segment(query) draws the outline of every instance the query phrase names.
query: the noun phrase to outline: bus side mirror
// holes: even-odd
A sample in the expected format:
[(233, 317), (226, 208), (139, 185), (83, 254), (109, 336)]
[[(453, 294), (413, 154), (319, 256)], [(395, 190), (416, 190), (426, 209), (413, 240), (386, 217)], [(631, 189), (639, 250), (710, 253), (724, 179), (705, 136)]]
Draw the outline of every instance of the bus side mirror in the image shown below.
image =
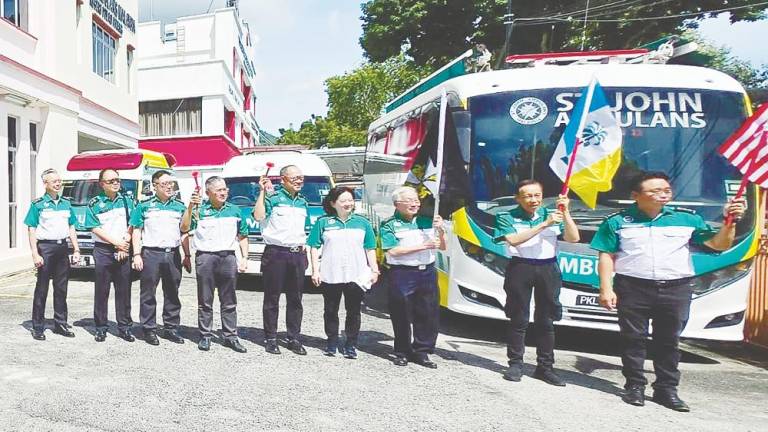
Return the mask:
[(452, 113), (455, 127), (456, 127), (457, 139), (460, 152), (463, 160), (465, 164), (469, 164), (470, 156), (471, 122), (471, 114), (467, 111), (457, 111)]

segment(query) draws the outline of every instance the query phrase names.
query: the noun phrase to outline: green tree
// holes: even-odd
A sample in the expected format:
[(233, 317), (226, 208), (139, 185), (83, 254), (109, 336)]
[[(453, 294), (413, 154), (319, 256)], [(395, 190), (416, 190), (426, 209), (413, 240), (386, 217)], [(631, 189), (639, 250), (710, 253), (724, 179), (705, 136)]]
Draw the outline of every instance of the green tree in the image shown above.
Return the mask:
[(315, 148), (325, 145), (332, 147), (355, 145), (365, 145), (368, 125), (380, 115), (384, 104), (403, 92), (429, 73), (429, 68), (416, 66), (402, 55), (398, 55), (380, 63), (366, 63), (348, 73), (328, 78), (325, 82), (325, 88), (328, 98), (328, 117), (312, 115), (310, 119), (302, 123), (298, 130), (288, 129), (281, 129), (279, 143), (309, 145)]
[(359, 130), (367, 130), (369, 124), (380, 115), (383, 105), (412, 86), (429, 73), (426, 67), (417, 67), (402, 55), (398, 55), (379, 63), (367, 63), (346, 74), (332, 77), (325, 81), (326, 91), (328, 98), (328, 119), (334, 121), (340, 125)]
[(768, 87), (768, 64), (764, 64), (759, 68), (754, 66), (749, 62), (738, 58), (732, 55), (730, 48), (723, 46), (718, 46), (710, 41), (705, 39), (696, 30), (690, 30), (684, 33), (683, 37), (695, 41), (699, 46), (697, 52), (707, 57), (707, 66), (725, 73), (731, 76), (740, 82), (744, 87), (749, 89), (764, 88)]
[[(585, 29), (583, 25), (585, 0), (546, 0), (528, 1), (516, 0), (512, 2), (515, 23), (508, 51), (512, 53), (526, 53), (575, 50), (581, 49), (583, 30), (586, 34), (584, 49), (608, 49), (631, 48), (657, 39), (661, 36), (678, 32), (681, 27), (696, 28), (701, 19), (718, 15), (718, 10), (731, 9), (730, 22), (745, 20), (752, 21), (765, 18), (764, 6), (751, 6), (755, 0), (730, 0), (726, 3), (721, 0), (591, 0)], [(505, 39), (503, 17), (507, 10), (507, 0), (477, 0), (473, 1), (443, 0), (370, 0), (362, 5), (363, 34), (359, 40), (365, 54), (371, 61), (380, 62), (402, 53), (412, 58), (416, 64), (435, 66), (445, 64), (476, 43), (483, 43), (499, 55)]]

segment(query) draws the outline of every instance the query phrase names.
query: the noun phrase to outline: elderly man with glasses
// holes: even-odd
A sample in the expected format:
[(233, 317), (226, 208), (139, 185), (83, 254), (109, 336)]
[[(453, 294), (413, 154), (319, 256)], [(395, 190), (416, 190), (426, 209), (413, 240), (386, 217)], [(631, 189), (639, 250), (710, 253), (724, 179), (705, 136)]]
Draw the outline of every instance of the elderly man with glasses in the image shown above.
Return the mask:
[(69, 269), (67, 237), (73, 246), (73, 260), (78, 260), (80, 253), (75, 228), (76, 218), (69, 200), (61, 196), (63, 182), (55, 169), (48, 169), (43, 172), (41, 177), (45, 186), (46, 194), (32, 202), (24, 222), (29, 228), (29, 242), (34, 264), (37, 269), (37, 280), (34, 292), (32, 318), (33, 324), (32, 335), (35, 340), (45, 340), (45, 307), (49, 286), (49, 280), (53, 279), (54, 316), (55, 324), (53, 332), (66, 337), (76, 336), (69, 328), (67, 321), (67, 294)]
[(306, 238), (306, 229), (311, 225), (307, 201), (300, 193), (305, 178), (298, 166), (288, 165), (280, 170), (282, 188), (267, 197), (267, 191), (274, 190), (271, 181), (264, 175), (260, 180), (260, 191), (253, 210), (254, 219), (261, 223), (265, 247), (261, 263), (264, 289), (263, 316), (265, 339), (265, 350), (272, 354), (281, 354), (277, 342), (277, 330), (280, 294), (285, 292), (287, 301), (286, 310), (287, 348), (298, 355), (306, 355), (306, 351), (299, 339), (300, 335), (303, 311), (302, 304), (302, 293), (308, 261), (305, 248)]
[(438, 365), (429, 359), (428, 354), (433, 353), (438, 334), (439, 302), (436, 270), (434, 266), (437, 249), (445, 250), (446, 244), (442, 218), (419, 215), (421, 204), (416, 189), (404, 185), (393, 192), (392, 197), (395, 208), (395, 215), (381, 223), (380, 232), (382, 248), (385, 252), (386, 262), (388, 266), (389, 311), (394, 333), (394, 364), (398, 366), (407, 366), (409, 360), (422, 366), (433, 369)]
[[(218, 292), (222, 325), (223, 344), (238, 353), (244, 353), (248, 350), (240, 344), (237, 333), (237, 310), (236, 285), (238, 272), (244, 272), (247, 268), (248, 246), (248, 225), (238, 206), (227, 202), (229, 191), (223, 177), (213, 176), (205, 181), (205, 190), (209, 200), (202, 202), (198, 189), (193, 193), (182, 220), (181, 231), (193, 230), (193, 239), (196, 252), (195, 260), (198, 300), (198, 324), (201, 337), (197, 347), (202, 351), (209, 351), (213, 334), (213, 304), (214, 290), (218, 288)], [(240, 250), (239, 263), (236, 253), (236, 247)]]
[(133, 268), (141, 272), (140, 283), (140, 319), (143, 330), (145, 341), (151, 345), (159, 345), (156, 318), (156, 290), (161, 279), (164, 297), (163, 312), (164, 337), (172, 342), (180, 344), (185, 341), (178, 332), (181, 307), (178, 291), (181, 281), (182, 261), (178, 247), (183, 246), (185, 265), (188, 265), (189, 255), (188, 243), (182, 241), (181, 222), (186, 206), (179, 200), (174, 198), (175, 193), (174, 189), (175, 183), (169, 171), (159, 170), (153, 174), (152, 180), (155, 190), (154, 196), (139, 203), (131, 213), (130, 224), (133, 228)]
[(121, 185), (118, 170), (106, 168), (99, 173), (99, 184), (102, 189), (101, 193), (89, 201), (84, 225), (91, 230), (94, 243), (95, 278), (94, 319), (96, 329), (95, 338), (97, 342), (105, 341), (107, 333), (108, 304), (110, 284), (115, 284), (115, 311), (119, 337), (132, 343), (135, 339), (131, 332), (132, 321), (131, 314), (131, 265), (130, 254), (131, 228), (129, 222), (130, 213), (134, 207), (134, 200), (120, 193)]

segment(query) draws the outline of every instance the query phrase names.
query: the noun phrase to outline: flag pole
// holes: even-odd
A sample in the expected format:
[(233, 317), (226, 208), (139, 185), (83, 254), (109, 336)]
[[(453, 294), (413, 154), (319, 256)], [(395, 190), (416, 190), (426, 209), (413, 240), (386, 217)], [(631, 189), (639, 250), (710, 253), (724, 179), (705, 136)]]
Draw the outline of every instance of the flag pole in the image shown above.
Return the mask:
[[(746, 188), (749, 182), (749, 178), (757, 167), (754, 165), (757, 158), (758, 152), (762, 146), (768, 145), (768, 134), (764, 129), (761, 133), (760, 143), (763, 145), (758, 144), (751, 150), (749, 158), (750, 160), (749, 165), (741, 180), (739, 188), (734, 198), (734, 200), (742, 197), (746, 190)], [(725, 218), (724, 224), (728, 226), (734, 223), (733, 217), (729, 214)]]
[[(595, 76), (593, 75), (587, 90), (585, 101), (579, 121), (579, 125), (576, 133), (576, 137), (573, 149), (570, 156), (565, 178), (561, 190), (561, 195), (567, 195), (569, 191), (569, 185), (578, 150), (581, 144), (583, 131), (592, 101), (597, 80)], [(564, 210), (563, 206), (559, 206), (558, 209), (562, 211)]]
[(445, 136), (445, 132), (447, 109), (447, 96), (446, 91), (443, 87), (440, 100), (439, 126), (436, 159), (435, 163), (436, 167), (436, 192), (434, 195), (434, 204), (433, 217), (439, 215), (440, 194), (443, 166), (443, 157)]

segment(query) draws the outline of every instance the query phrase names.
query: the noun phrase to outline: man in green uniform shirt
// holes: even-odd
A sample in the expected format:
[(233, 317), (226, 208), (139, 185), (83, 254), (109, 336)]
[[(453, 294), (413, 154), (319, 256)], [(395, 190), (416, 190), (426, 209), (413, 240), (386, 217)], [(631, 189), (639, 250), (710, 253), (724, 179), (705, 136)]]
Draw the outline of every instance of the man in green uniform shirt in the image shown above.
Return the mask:
[(54, 315), (54, 333), (69, 337), (75, 336), (67, 324), (67, 305), (66, 301), (69, 271), (68, 248), (66, 240), (68, 237), (73, 248), (73, 260), (79, 260), (80, 251), (74, 226), (76, 218), (69, 200), (61, 196), (62, 180), (55, 169), (46, 169), (41, 175), (46, 191), (42, 197), (32, 202), (24, 222), (28, 226), (29, 242), (34, 264), (37, 269), (37, 280), (34, 293), (32, 318), (33, 324), (32, 335), (35, 340), (45, 340), (44, 330), (45, 324), (45, 307), (49, 286), (49, 280), (53, 279)]
[[(688, 319), (692, 292), (691, 280), (695, 275), (691, 259), (690, 244), (702, 245), (714, 251), (723, 251), (731, 248), (735, 235), (735, 224), (723, 225), (717, 233), (701, 217), (686, 209), (673, 208), (667, 205), (674, 196), (669, 178), (664, 172), (650, 172), (639, 175), (633, 182), (631, 197), (636, 203), (603, 221), (591, 243), (591, 247), (599, 252), (600, 304), (610, 310), (617, 310), (621, 337), (623, 341), (622, 372), (626, 380), (623, 402), (637, 406), (644, 405), (646, 380), (643, 373), (650, 319), (653, 323), (652, 341), (655, 347), (654, 369), (656, 374), (653, 401), (673, 410), (687, 412), (691, 408), (677, 396), (677, 388), (680, 379), (679, 362), (679, 338)], [(728, 202), (724, 207), (723, 217), (730, 215), (738, 220), (745, 211), (744, 198)]]

